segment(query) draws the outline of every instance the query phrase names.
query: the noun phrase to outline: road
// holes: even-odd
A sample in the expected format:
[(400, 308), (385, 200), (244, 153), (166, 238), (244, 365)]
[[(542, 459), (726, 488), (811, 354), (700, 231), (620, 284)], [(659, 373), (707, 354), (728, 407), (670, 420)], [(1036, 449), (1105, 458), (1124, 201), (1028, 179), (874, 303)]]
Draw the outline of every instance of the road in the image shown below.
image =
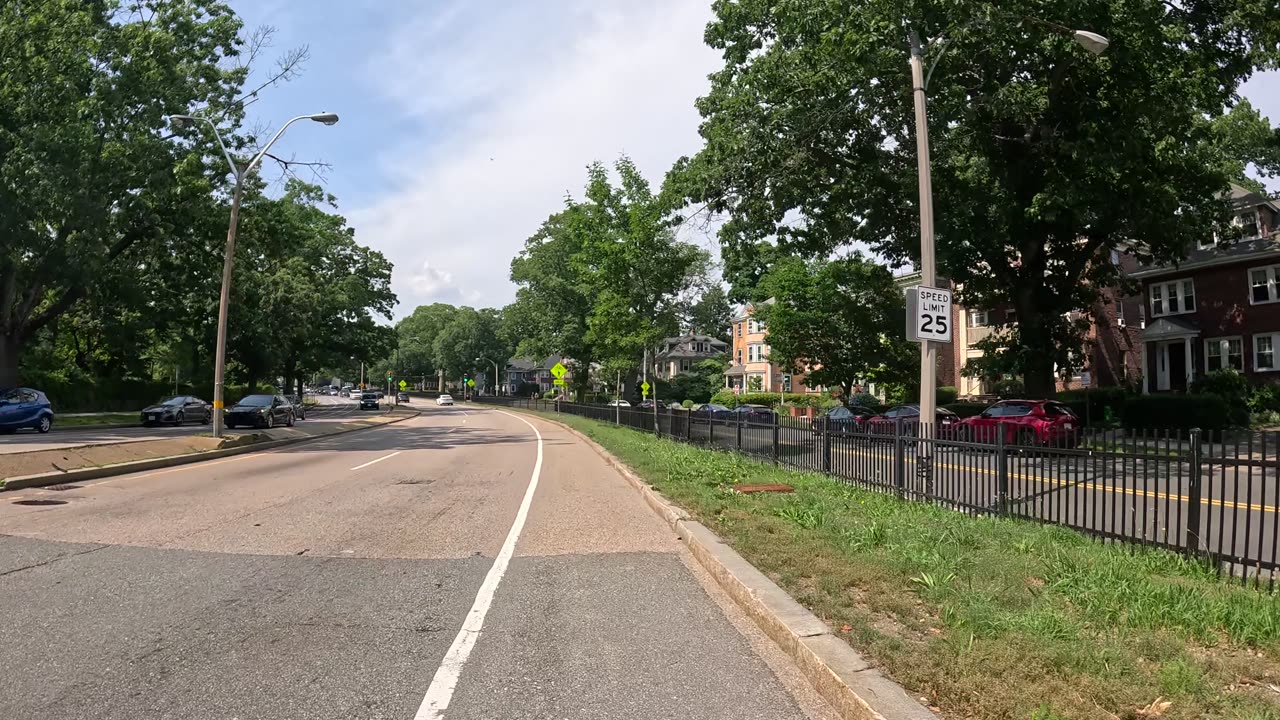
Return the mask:
[(425, 407), (420, 418), (266, 452), (86, 483), (63, 490), (29, 490), (0, 494), (0, 604), (8, 615), (0, 630), (0, 717), (57, 719), (266, 718), (678, 718), (788, 720), (834, 718), (777, 650), (715, 588), (635, 491), (592, 450), (554, 424), (493, 409)]
[[(66, 429), (44, 434), (24, 430), (12, 435), (0, 436), (0, 454), (27, 452), (93, 445), (132, 442), (170, 438), (209, 432), (209, 426), (198, 424), (189, 424), (182, 426), (168, 426), (101, 429)], [(319, 405), (308, 410), (306, 422), (337, 421), (361, 412), (357, 403), (346, 398), (323, 396), (316, 396)]]

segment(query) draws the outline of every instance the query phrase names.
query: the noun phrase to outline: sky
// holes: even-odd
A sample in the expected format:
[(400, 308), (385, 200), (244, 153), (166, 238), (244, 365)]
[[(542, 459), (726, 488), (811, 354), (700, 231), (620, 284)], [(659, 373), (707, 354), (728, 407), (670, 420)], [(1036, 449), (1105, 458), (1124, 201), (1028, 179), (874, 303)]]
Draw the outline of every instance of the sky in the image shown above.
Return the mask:
[[(712, 16), (708, 0), (229, 0), (248, 28), (270, 25), (278, 30), (260, 72), (268, 72), (272, 56), (306, 44), (311, 55), (300, 77), (264, 91), (250, 108), (249, 119), (273, 127), (295, 115), (329, 111), (342, 116), (339, 125), (299, 124), (289, 129), (272, 154), (332, 164), (322, 180), (363, 243), (382, 252), (394, 263), (393, 287), (399, 298), (396, 318), (432, 301), (495, 308), (514, 300), (515, 288), (508, 280), (509, 262), (546, 217), (562, 207), (567, 192), (580, 197), (589, 163), (629, 155), (656, 188), (675, 159), (700, 149), (694, 101), (709, 89), (707, 75), (720, 67), (719, 55), (703, 43), (703, 29)], [(1280, 72), (1252, 78), (1241, 91), (1274, 123), (1280, 123)], [(704, 235), (687, 238), (714, 250), (714, 240)]]

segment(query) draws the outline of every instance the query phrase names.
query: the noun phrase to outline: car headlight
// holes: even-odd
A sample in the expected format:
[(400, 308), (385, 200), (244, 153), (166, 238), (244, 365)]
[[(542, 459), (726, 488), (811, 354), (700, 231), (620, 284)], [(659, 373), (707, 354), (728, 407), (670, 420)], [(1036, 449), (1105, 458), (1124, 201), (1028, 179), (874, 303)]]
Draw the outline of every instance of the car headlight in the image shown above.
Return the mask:
[(267, 412), (267, 408), (260, 408), (258, 411), (259, 414), (266, 414)]

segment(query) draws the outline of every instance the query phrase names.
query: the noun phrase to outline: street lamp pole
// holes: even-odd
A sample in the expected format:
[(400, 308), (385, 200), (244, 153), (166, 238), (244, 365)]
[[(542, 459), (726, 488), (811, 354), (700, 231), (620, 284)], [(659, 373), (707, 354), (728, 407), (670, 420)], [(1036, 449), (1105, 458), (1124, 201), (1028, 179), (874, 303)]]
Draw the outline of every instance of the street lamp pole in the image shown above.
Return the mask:
[(321, 113), (295, 117), (284, 124), (264, 147), (242, 168), (237, 166), (219, 133), (216, 124), (207, 117), (184, 115), (170, 115), (169, 120), (176, 127), (190, 127), (199, 122), (206, 123), (217, 140), (235, 177), (235, 186), (226, 243), (220, 296), (215, 359), (215, 372), (213, 406), (213, 437), (218, 438), (223, 436), (224, 421), (223, 417), (226, 341), (229, 307), (229, 299), (234, 261), (234, 252), (245, 179), (263, 159), (268, 151), (290, 125), (301, 120), (308, 119), (328, 125), (337, 124), (339, 117), (332, 113)]
[(500, 388), (499, 371), (499, 367), (497, 362), (486, 358), (476, 358), (477, 362), (484, 360), (489, 362), (494, 366), (495, 376), (495, 381), (494, 392), (495, 396), (500, 395), (499, 386)]

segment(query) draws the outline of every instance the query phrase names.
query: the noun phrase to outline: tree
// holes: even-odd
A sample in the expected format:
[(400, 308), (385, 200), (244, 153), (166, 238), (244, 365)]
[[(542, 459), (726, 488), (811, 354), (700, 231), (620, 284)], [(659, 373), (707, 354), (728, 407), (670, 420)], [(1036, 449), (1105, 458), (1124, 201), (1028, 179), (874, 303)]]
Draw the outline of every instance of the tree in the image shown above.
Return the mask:
[[(1129, 0), (1011, 0), (997, 4), (976, 0), (776, 3), (772, 0), (717, 0), (706, 41), (724, 54), (724, 68), (712, 75), (710, 94), (698, 101), (705, 146), (695, 157), (678, 162), (668, 180), (685, 197), (727, 217), (720, 231), (726, 274), (738, 296), (760, 273), (774, 250), (821, 259), (852, 243), (864, 244), (895, 265), (919, 260), (915, 138), (906, 28), (926, 38), (946, 36), (946, 54), (931, 46), (926, 62), (937, 62), (928, 93), (940, 273), (960, 284), (959, 301), (978, 308), (1007, 303), (1017, 310), (1018, 330), (1008, 338), (1030, 395), (1051, 397), (1060, 349), (1079, 346), (1079, 333), (1065, 316), (1089, 310), (1102, 288), (1121, 281), (1110, 252), (1127, 248), (1144, 259), (1172, 262), (1216, 230), (1227, 238), (1229, 210), (1223, 194), (1251, 160), (1268, 175), (1277, 171), (1275, 130), (1238, 96), (1239, 84), (1256, 70), (1276, 66), (1280, 19), (1270, 3), (1253, 0)], [(1105, 56), (1093, 58), (1045, 20), (1093, 30), (1111, 38)]]
[(846, 403), (853, 394), (853, 386), (870, 382), (902, 382), (916, 371), (919, 356), (917, 346), (904, 339), (905, 317), (904, 298), (887, 269), (856, 255), (833, 261), (807, 261), (792, 257), (775, 265), (758, 288), (761, 296), (772, 297), (774, 301), (755, 304), (755, 313), (767, 326), (771, 360), (792, 372), (807, 372), (810, 385), (841, 386)]
[(212, 0), (100, 0), (96, 2), (55, 1), (39, 3), (7, 2), (0, 9), (0, 210), (0, 387), (16, 383), (19, 354), (41, 329), (70, 310), (113, 270), (137, 265), (148, 244), (162, 242), (183, 215), (183, 190), (174, 169), (187, 151), (165, 137), (166, 114), (184, 112), (194, 107), (230, 107), (246, 71), (226, 61), (238, 54), (240, 24), (226, 4)]
[(727, 294), (722, 286), (717, 283), (706, 289), (690, 307), (687, 323), (690, 331), (722, 339), (730, 338), (730, 321), (732, 317), (732, 311)]
[(486, 372), (492, 372), (491, 362), (497, 362), (501, 368), (509, 356), (509, 349), (499, 336), (500, 322), (498, 311), (491, 309), (478, 310), (468, 307), (459, 307), (434, 340), (433, 352), (436, 366), (447, 371), (447, 377), (478, 376)]
[(669, 401), (678, 402), (689, 400), (695, 403), (708, 403), (712, 396), (724, 386), (724, 374), (727, 364), (721, 359), (707, 359), (697, 363), (688, 371), (680, 373), (671, 379), (665, 394)]
[(413, 313), (399, 322), (396, 327), (399, 358), (397, 365), (398, 371), (418, 375), (433, 375), (441, 368), (437, 364), (434, 352), (435, 340), (458, 312), (458, 307), (443, 303), (418, 306)]

